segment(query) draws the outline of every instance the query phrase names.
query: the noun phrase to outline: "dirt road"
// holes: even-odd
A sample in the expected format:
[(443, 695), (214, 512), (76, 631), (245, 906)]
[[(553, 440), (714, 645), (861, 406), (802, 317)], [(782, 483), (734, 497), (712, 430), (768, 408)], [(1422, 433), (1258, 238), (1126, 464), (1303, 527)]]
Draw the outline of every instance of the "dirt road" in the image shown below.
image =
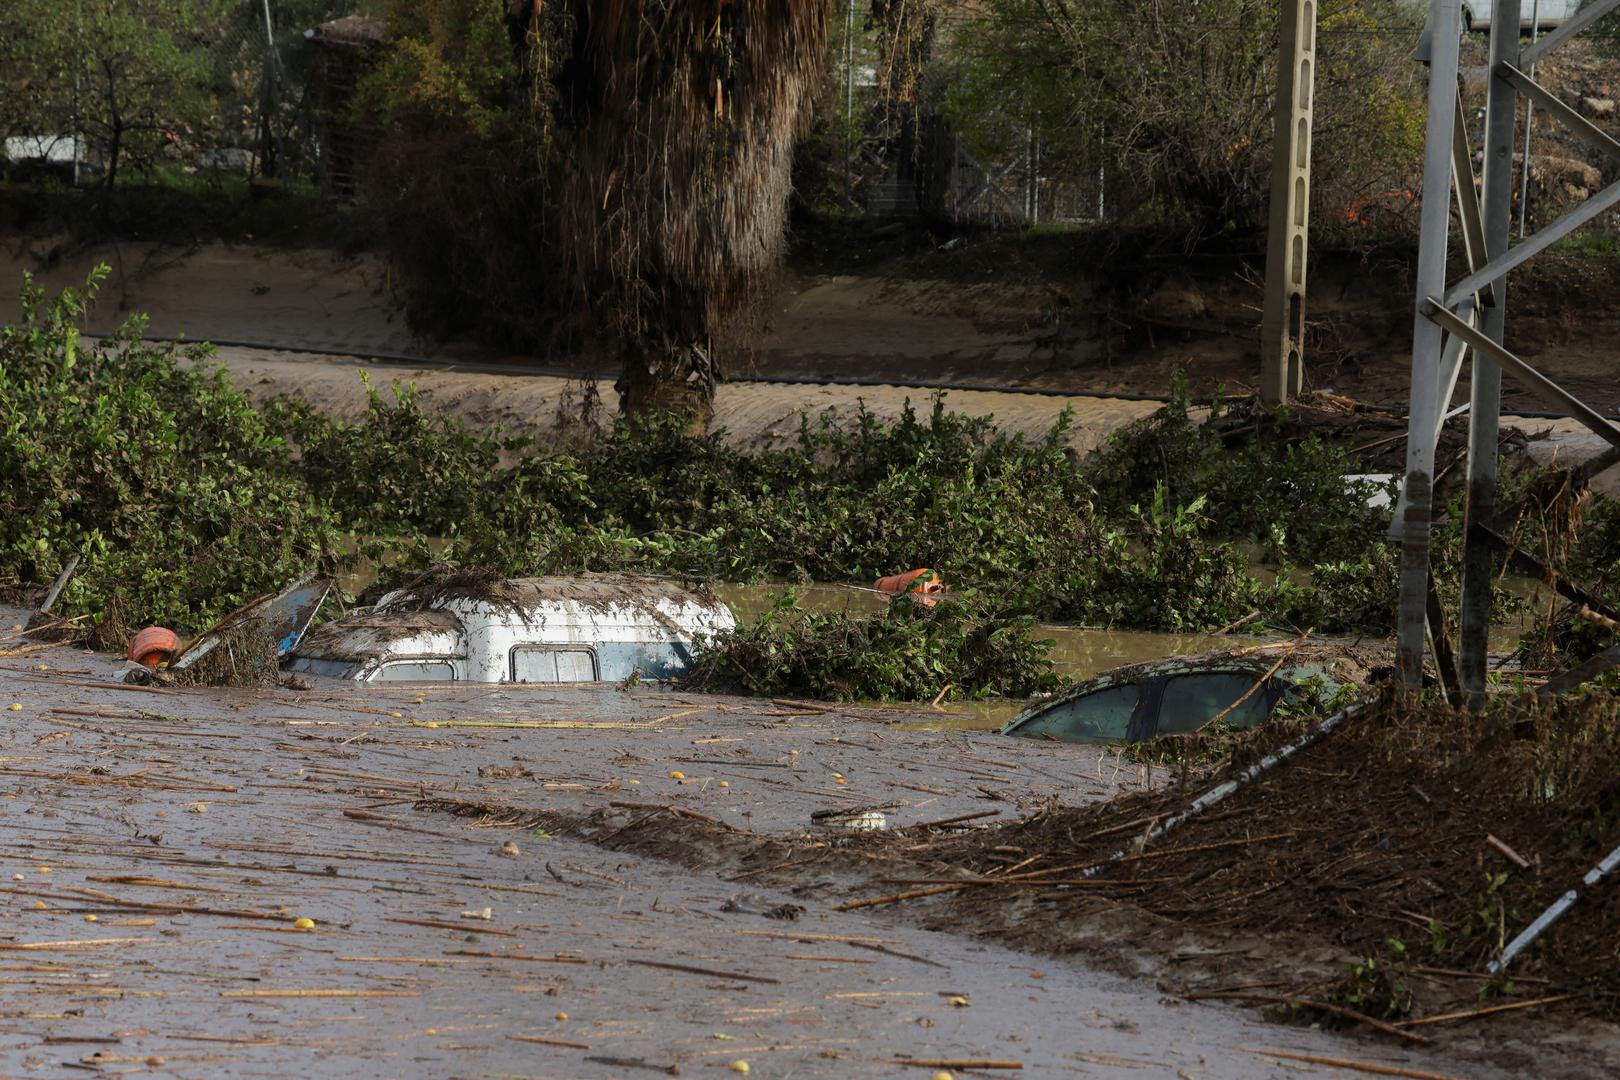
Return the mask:
[[(808, 826), (813, 810), (879, 804), (895, 828), (984, 813), (1001, 820), (1043, 803), (1096, 800), (1160, 779), (1090, 748), (900, 730), (888, 709), (844, 715), (818, 707), (690, 696), (659, 688), (397, 688), (384, 695), (330, 683), (309, 691), (153, 691), (105, 686), (120, 666), (109, 658), (55, 646), (0, 660), (0, 698), (10, 710), (0, 784), (8, 823), (0, 1071), (13, 1075), (74, 1066), (181, 1076), (560, 1076), (721, 1075), (738, 1060), (763, 1077), (931, 1076), (902, 1058), (1017, 1062), (1025, 1076), (1295, 1077), (1304, 1065), (1264, 1054), (1266, 1049), (1414, 1066), (1445, 1076), (1496, 1077), (1494, 1069), (1300, 1028), (1269, 1028), (1240, 1011), (1168, 998), (1150, 982), (916, 928), (882, 912), (830, 910), (849, 888), (845, 831)], [(673, 827), (684, 813), (727, 823), (735, 840), (702, 851)], [(756, 884), (783, 863), (797, 864), (791, 888)]]

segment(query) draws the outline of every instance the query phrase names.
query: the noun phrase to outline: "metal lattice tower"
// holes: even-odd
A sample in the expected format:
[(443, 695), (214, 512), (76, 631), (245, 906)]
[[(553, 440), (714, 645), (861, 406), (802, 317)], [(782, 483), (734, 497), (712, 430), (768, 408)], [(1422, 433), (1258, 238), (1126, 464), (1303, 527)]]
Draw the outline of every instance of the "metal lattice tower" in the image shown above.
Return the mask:
[[(1552, 223), (1509, 247), (1516, 106), (1519, 96), (1613, 159), (1620, 160), (1620, 144), (1526, 74), (1538, 62), (1620, 6), (1620, 0), (1589, 0), (1576, 15), (1532, 44), (1520, 41), (1520, 0), (1495, 0), (1490, 31), (1490, 69), (1481, 195), (1476, 189), (1459, 88), (1459, 0), (1433, 0), (1420, 56), (1429, 62), (1428, 116), (1416, 292), (1406, 472), (1392, 533), (1402, 542), (1397, 662), (1405, 684), (1420, 686), (1427, 637), (1445, 682), (1454, 682), (1463, 697), (1477, 705), (1483, 700), (1494, 552), (1504, 547), (1495, 504), (1497, 447), (1503, 371), (1551, 405), (1578, 420), (1619, 450), (1620, 429), (1503, 346), (1509, 272), (1620, 203), (1620, 182), (1609, 184)], [(1430, 552), (1436, 445), (1462, 366), (1471, 357), (1467, 475), (1466, 532), (1459, 642), (1453, 674), (1450, 642), (1432, 579)], [(1462, 279), (1448, 284), (1447, 268), (1454, 190), (1467, 269)], [(1620, 461), (1613, 450), (1598, 461)]]

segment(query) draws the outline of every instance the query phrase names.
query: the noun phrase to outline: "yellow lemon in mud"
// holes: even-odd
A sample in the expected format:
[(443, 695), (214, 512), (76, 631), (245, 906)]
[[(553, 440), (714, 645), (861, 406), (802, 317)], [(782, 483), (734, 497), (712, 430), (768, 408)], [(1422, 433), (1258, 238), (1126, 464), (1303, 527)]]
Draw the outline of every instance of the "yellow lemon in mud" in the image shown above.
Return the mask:
[(941, 1070), (933, 1075), (932, 1080), (954, 1080), (953, 1076), (950, 1072)]
[(35, 909), (40, 910), (45, 909), (47, 906), (43, 900), (36, 900), (33, 906)]
[(668, 778), (675, 780), (682, 780), (686, 779), (685, 774), (677, 769), (668, 773)]
[(306, 917), (299, 917), (293, 924), (295, 928), (303, 930), (313, 929), (316, 924), (313, 919)]
[(428, 728), (437, 728), (440, 726), (438, 722), (428, 721), (429, 722), (424, 722), (421, 726)]
[(724, 780), (720, 780), (717, 785), (720, 789), (729, 788), (729, 782)]
[(94, 914), (89, 914), (84, 917), (86, 922), (98, 922), (98, 916)]
[(564, 1011), (560, 1011), (555, 1014), (555, 1019), (560, 1022), (567, 1021), (569, 1018), (569, 1014)]
[(730, 1071), (737, 1073), (746, 1074), (750, 1072), (750, 1067), (748, 1061), (739, 1059), (730, 1063)]
[(44, 874), (48, 874), (52, 872), (52, 868), (48, 866), (39, 866), (37, 869), (39, 873)]
[(9, 707), (9, 711), (20, 711), (24, 708), (21, 703), (12, 703)]

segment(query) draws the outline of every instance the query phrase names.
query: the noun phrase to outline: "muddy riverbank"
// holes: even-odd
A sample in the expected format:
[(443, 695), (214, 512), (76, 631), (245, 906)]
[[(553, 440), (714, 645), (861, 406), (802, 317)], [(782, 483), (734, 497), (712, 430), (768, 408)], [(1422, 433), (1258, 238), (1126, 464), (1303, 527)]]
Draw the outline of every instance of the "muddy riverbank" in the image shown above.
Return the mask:
[[(1164, 785), (1171, 778), (1099, 748), (907, 730), (917, 712), (701, 697), (659, 687), (408, 687), (382, 693), (326, 683), (308, 691), (151, 690), (110, 686), (121, 665), (107, 656), (11, 639), (0, 662), (0, 697), (9, 706), (0, 805), (8, 820), (4, 1016), (0, 1018), (0, 1069), (16, 1073), (71, 1064), (178, 1075), (635, 1076), (657, 1069), (716, 1076), (741, 1059), (760, 1076), (917, 1076), (903, 1058), (1017, 1062), (1025, 1075), (1247, 1077), (1334, 1073), (1266, 1050), (1475, 1077), (1510, 1075), (1488, 1063), (1495, 1038), (1522, 1038), (1493, 1025), (1443, 1051), (1255, 1022), (1254, 1014), (1176, 996), (1178, 958), (1131, 976), (1121, 963), (978, 940), (979, 926), (930, 918), (929, 910), (833, 910), (853, 897), (900, 888), (880, 880), (917, 875), (932, 846), (968, 830), (1060, 807), (1086, 807)], [(811, 824), (817, 811), (878, 808), (892, 828), (880, 837)], [(1602, 1042), (1591, 1040), (1539, 1075), (1590, 1075), (1604, 1064)]]

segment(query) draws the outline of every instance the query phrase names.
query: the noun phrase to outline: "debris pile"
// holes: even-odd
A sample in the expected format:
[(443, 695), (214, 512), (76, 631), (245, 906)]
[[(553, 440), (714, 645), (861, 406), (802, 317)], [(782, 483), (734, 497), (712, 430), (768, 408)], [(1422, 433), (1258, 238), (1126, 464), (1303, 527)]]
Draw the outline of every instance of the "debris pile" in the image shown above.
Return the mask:
[[(884, 896), (864, 896), (849, 906), (943, 896), (948, 904), (928, 912), (930, 922), (976, 925), (1034, 948), (1151, 954), (1179, 948), (1176, 957), (1208, 960), (1176, 969), (1195, 986), (1233, 982), (1220, 956), (1242, 953), (1242, 981), (1266, 981), (1267, 993), (1222, 992), (1237, 1000), (1311, 1001), (1389, 1023), (1421, 1026), (1421, 1018), (1468, 1009), (1483, 995), (1539, 1002), (1551, 996), (1610, 1019), (1620, 1014), (1620, 981), (1612, 946), (1620, 931), (1620, 890), (1611, 882), (1586, 890), (1578, 905), (1497, 977), (1489, 971), (1509, 941), (1609, 853), (1620, 838), (1620, 698), (1603, 691), (1548, 701), (1526, 695), (1479, 716), (1395, 697), (1392, 692), (1283, 765), (1182, 826), (1143, 845), (1140, 841), (1209, 785), (1128, 797), (936, 841), (920, 856), (934, 872)], [(1230, 768), (1235, 772), (1300, 733), (1304, 721), (1266, 726), (1242, 737)]]

